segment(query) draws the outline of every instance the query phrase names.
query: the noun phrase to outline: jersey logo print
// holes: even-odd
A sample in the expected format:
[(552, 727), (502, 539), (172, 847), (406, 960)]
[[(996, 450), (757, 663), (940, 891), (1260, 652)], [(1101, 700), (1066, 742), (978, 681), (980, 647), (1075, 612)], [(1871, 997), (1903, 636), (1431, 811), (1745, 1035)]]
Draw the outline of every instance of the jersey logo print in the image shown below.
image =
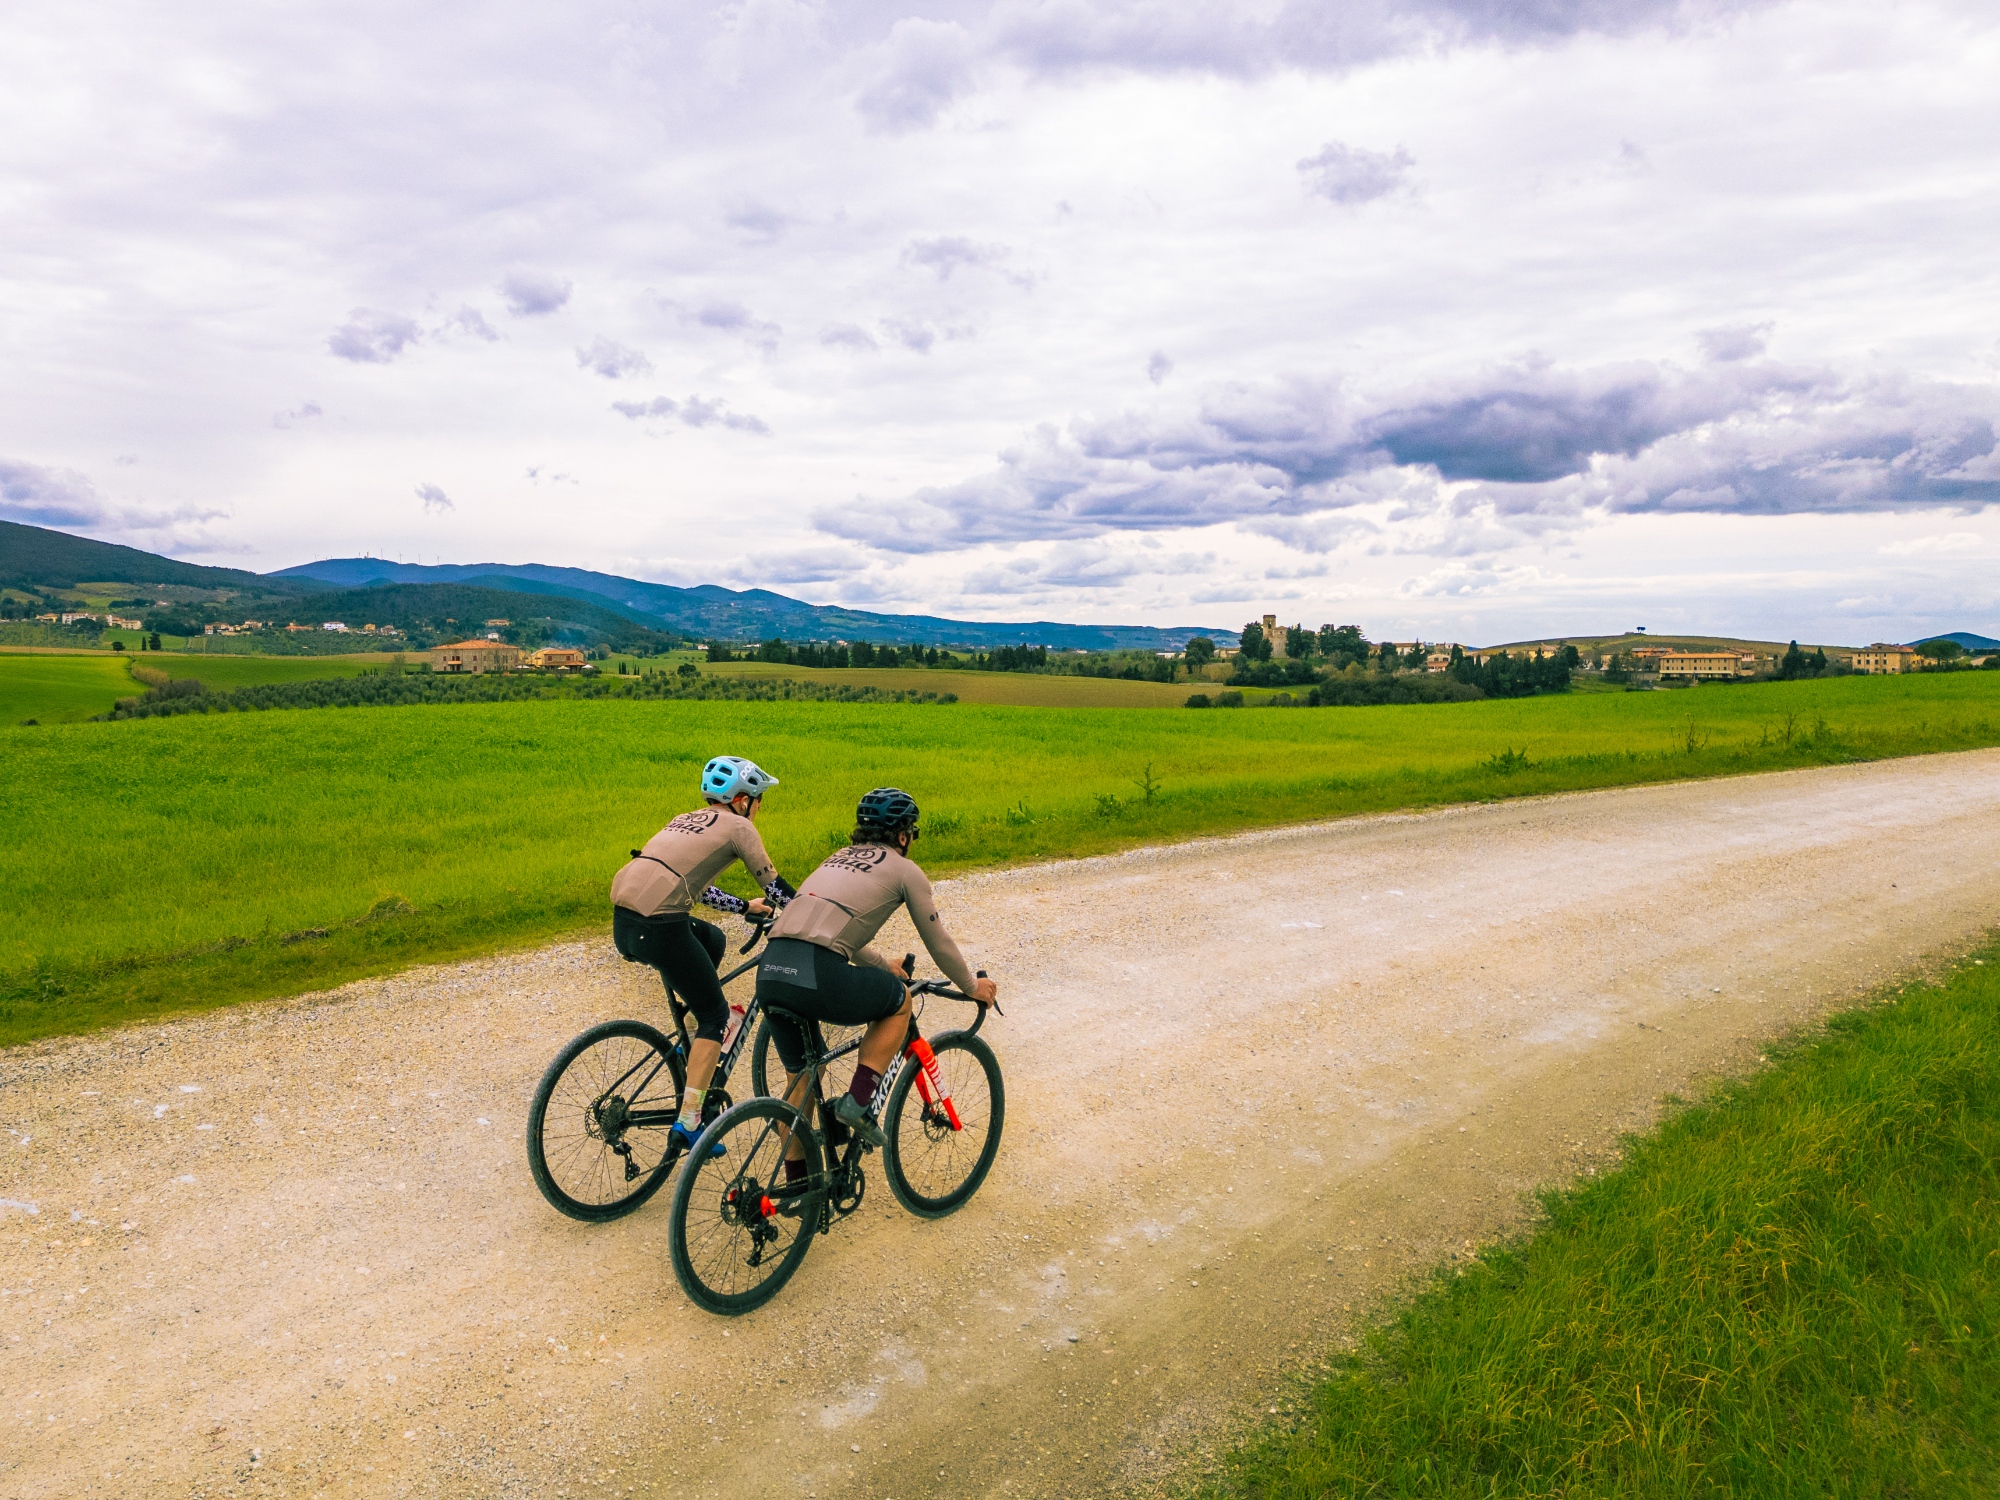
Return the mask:
[(829, 857), (824, 863), (826, 867), (849, 870), (859, 873), (868, 873), (885, 863), (889, 851), (879, 846), (852, 846)]
[(711, 808), (685, 813), (674, 818), (667, 826), (668, 831), (686, 834), (695, 834), (706, 832), (719, 822), (720, 814)]

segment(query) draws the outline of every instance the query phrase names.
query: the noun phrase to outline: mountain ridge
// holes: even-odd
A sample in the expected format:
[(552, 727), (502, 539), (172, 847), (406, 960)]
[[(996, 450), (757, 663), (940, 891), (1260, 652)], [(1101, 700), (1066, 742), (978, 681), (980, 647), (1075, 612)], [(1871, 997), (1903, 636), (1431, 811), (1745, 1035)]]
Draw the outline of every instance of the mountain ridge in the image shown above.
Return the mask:
[(273, 578), (304, 579), (351, 589), (378, 583), (457, 583), (493, 587), (508, 579), (531, 585), (520, 592), (554, 593), (589, 602), (613, 605), (638, 623), (674, 629), (688, 635), (742, 641), (779, 636), (788, 639), (861, 639), (984, 648), (1006, 645), (1041, 645), (1062, 649), (1180, 649), (1190, 637), (1204, 634), (1227, 642), (1238, 632), (1214, 627), (1160, 627), (1078, 624), (1052, 621), (982, 622), (927, 615), (872, 612), (835, 605), (814, 605), (767, 590), (732, 590), (711, 584), (686, 587), (653, 583), (590, 570), (541, 564), (413, 564), (363, 557), (322, 559), (275, 571)]

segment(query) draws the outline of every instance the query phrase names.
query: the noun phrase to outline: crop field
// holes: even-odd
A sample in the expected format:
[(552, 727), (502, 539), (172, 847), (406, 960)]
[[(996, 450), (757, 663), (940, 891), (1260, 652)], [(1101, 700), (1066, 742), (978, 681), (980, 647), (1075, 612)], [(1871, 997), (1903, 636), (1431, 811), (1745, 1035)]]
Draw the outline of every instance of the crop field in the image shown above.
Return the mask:
[[(950, 670), (945, 668), (810, 668), (754, 662), (732, 662), (704, 669), (707, 675), (780, 678), (871, 686), (886, 690), (903, 689), (955, 694), (961, 702), (1054, 708), (1133, 707), (1182, 707), (1192, 691), (1216, 691), (1211, 682), (1169, 684), (1128, 680), (1042, 674)], [(1253, 703), (1274, 696), (1274, 690), (1245, 689), (1246, 701)]]
[(714, 753), (751, 754), (782, 779), (762, 823), (775, 859), (795, 882), (844, 835), (855, 797), (874, 784), (904, 785), (927, 809), (920, 859), (938, 873), (1107, 851), (1186, 837), (1385, 810), (2000, 744), (2000, 675), (1969, 673), (1368, 709), (1213, 710), (607, 700), (279, 711), (0, 730), (10, 775), (0, 785), (0, 837), (12, 854), (0, 905), (0, 1044), (260, 995), (295, 993), (408, 964), (524, 944), (603, 922), (609, 879), (631, 848), (689, 804), (699, 765)]
[(178, 678), (196, 678), (209, 687), (228, 688), (261, 683), (352, 676), (392, 659), (383, 655), (305, 658), (285, 658), (137, 652), (125, 653), (87, 653), (59, 654), (0, 652), (0, 724), (12, 726), (34, 717), (43, 725), (76, 722), (110, 710), (118, 698), (145, 691), (130, 675), (129, 665), (149, 666)]

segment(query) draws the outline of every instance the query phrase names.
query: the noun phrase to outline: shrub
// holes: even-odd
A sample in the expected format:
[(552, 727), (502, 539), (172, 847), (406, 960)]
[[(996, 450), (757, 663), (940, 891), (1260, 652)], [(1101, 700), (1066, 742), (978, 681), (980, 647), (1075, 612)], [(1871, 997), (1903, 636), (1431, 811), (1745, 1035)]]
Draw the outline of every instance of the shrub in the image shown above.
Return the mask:
[(1213, 706), (1208, 694), (1199, 692), (1190, 695), (1184, 705), (1189, 708), (1207, 708)]
[(1215, 706), (1230, 708), (1239, 708), (1243, 706), (1245, 701), (1242, 692), (1232, 690), (1220, 693), (1215, 700)]

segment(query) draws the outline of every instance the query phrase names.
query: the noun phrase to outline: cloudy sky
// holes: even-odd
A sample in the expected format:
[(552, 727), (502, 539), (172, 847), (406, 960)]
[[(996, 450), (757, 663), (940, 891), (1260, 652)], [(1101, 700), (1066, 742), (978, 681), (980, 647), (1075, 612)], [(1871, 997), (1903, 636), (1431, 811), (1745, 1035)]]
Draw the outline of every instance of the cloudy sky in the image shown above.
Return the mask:
[(1742, 3), (1660, 0), (1101, 0), (509, 4), (28, 2), (0, 14), (0, 348), (0, 516), (259, 570), (335, 555), (574, 564), (669, 582), (768, 587), (815, 601), (966, 616), (1235, 625), (1253, 613), (1467, 642), (1645, 626), (1859, 642), (2000, 624), (2000, 14), (1988, 3)]

